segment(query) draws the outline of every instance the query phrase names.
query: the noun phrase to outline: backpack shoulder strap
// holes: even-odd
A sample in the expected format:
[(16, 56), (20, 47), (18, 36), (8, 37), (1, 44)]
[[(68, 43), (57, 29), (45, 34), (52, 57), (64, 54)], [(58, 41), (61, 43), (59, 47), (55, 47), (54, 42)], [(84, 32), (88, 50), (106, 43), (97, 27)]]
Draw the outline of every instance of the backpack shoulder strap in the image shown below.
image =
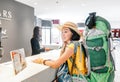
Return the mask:
[(116, 70), (115, 63), (112, 55), (111, 48), (111, 40), (110, 39), (112, 38), (108, 37), (108, 47), (109, 45), (108, 54), (108, 65), (111, 61), (112, 62), (114, 70)]
[(91, 70), (90, 61), (90, 56), (88, 52), (88, 48), (86, 46), (86, 41), (81, 43), (83, 44), (82, 45), (85, 52), (85, 54), (87, 58), (87, 65), (88, 71), (87, 76), (90, 75)]
[(87, 64), (85, 65), (89, 65), (86, 67), (88, 67), (88, 71), (87, 75), (91, 74), (90, 73), (90, 58), (86, 51), (86, 50), (83, 43), (79, 41), (76, 41), (72, 42), (74, 45), (74, 51), (75, 59), (72, 59), (72, 57), (70, 57), (70, 61), (73, 62), (73, 65), (71, 70), (74, 71), (72, 70), (74, 66), (75, 68), (76, 66), (74, 62), (75, 62), (77, 50), (78, 45), (80, 48), (80, 60), (82, 57), (82, 52), (85, 53), (85, 57), (87, 57)]
[[(77, 49), (79, 42), (77, 41), (72, 41), (70, 42), (74, 44), (74, 55), (76, 56)], [(69, 58), (72, 63), (74, 63), (74, 61), (72, 57)], [(72, 65), (72, 67), (73, 67), (73, 66)]]

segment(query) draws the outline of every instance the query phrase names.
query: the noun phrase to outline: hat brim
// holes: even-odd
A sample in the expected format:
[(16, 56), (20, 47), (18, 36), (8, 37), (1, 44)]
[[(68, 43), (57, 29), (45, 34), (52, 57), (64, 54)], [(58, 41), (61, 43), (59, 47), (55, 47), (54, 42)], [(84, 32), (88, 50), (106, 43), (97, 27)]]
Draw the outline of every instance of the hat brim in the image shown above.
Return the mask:
[(70, 28), (76, 32), (79, 36), (81, 36), (80, 31), (76, 28), (66, 26), (62, 25), (61, 25), (57, 27), (61, 32), (64, 28)]

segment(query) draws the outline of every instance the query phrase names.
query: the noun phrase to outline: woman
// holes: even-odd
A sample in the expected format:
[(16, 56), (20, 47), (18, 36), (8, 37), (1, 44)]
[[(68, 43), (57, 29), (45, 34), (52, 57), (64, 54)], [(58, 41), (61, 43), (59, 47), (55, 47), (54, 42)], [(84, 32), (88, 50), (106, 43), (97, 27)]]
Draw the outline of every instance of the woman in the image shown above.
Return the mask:
[(40, 54), (40, 52), (49, 51), (51, 49), (47, 48), (40, 48), (40, 44), (39, 43), (41, 34), (40, 36), (40, 27), (36, 26), (35, 27), (33, 31), (33, 37), (31, 39), (31, 45), (32, 51), (32, 55)]
[[(71, 22), (67, 22), (59, 28), (62, 32), (61, 34), (63, 42), (63, 48), (62, 46), (60, 57), (56, 60), (45, 60), (41, 58), (40, 58), (33, 60), (33, 62), (43, 64), (49, 66), (53, 68), (58, 68), (67, 61), (68, 61), (70, 57), (74, 56), (74, 43), (73, 45), (72, 41), (79, 41), (80, 39), (80, 33), (78, 29), (77, 28), (76, 24), (75, 24)], [(69, 65), (68, 67), (70, 67)], [(86, 70), (85, 68), (84, 70)], [(70, 73), (70, 70), (69, 71)]]

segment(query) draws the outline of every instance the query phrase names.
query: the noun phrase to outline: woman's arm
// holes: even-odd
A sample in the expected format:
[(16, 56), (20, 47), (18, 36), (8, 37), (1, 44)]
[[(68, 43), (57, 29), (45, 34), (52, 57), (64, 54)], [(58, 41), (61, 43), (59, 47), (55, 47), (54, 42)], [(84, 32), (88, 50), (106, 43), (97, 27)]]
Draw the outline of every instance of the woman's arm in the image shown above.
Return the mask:
[(74, 50), (72, 48), (68, 47), (66, 47), (65, 52), (56, 60), (44, 60), (41, 58), (34, 60), (33, 62), (42, 64), (44, 61), (44, 64), (53, 68), (57, 68), (65, 62), (66, 62), (66, 60), (70, 57), (71, 57), (74, 52)]

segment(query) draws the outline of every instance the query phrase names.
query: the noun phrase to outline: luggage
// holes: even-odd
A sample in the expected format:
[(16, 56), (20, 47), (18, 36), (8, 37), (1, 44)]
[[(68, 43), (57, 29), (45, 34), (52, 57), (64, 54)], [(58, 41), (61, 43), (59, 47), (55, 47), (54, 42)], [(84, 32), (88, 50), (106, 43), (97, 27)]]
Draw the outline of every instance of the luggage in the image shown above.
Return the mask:
[(108, 21), (102, 17), (98, 16), (96, 16), (96, 13), (90, 13), (90, 15), (86, 20), (85, 24), (87, 27), (85, 31), (86, 31), (85, 36), (85, 47), (88, 52), (88, 54), (90, 58), (90, 66), (91, 70), (89, 78), (88, 77), (89, 81), (87, 82), (113, 82), (114, 78), (114, 61), (110, 50), (111, 46), (110, 43), (111, 29), (110, 25)]

